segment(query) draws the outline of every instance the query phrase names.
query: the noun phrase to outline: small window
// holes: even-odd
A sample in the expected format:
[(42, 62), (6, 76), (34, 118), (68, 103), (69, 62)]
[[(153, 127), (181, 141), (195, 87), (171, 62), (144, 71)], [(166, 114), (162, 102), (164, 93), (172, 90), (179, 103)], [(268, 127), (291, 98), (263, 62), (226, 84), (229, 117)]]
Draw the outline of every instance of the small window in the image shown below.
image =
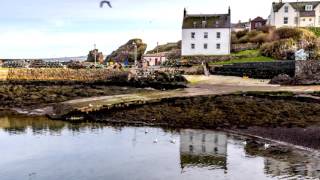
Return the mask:
[(298, 24), (298, 17), (295, 17), (295, 24)]
[(219, 26), (219, 21), (217, 21), (219, 20), (215, 21), (215, 25), (218, 26)]
[(217, 32), (216, 36), (219, 40), (221, 37), (221, 33), (219, 32)]
[(207, 39), (208, 37), (208, 32), (204, 32), (204, 38)]
[(192, 32), (191, 34), (191, 38), (194, 39), (195, 37), (195, 32)]
[(305, 8), (306, 11), (312, 11), (313, 9), (313, 5), (306, 5)]
[(191, 44), (191, 48), (194, 49), (195, 49), (195, 44)]
[(311, 23), (312, 19), (312, 18), (310, 18), (309, 20)]
[(204, 49), (208, 49), (208, 44), (206, 42), (204, 45)]
[(202, 21), (202, 28), (206, 28), (207, 24), (207, 21)]
[(216, 44), (216, 49), (221, 49), (221, 44)]
[(197, 26), (197, 22), (193, 22), (193, 27), (196, 28)]
[(302, 21), (305, 21), (305, 18), (303, 18)]
[(284, 8), (285, 13), (288, 13), (289, 12), (289, 8), (290, 7), (286, 6)]
[(288, 17), (284, 17), (284, 21), (283, 22), (284, 24), (288, 24)]

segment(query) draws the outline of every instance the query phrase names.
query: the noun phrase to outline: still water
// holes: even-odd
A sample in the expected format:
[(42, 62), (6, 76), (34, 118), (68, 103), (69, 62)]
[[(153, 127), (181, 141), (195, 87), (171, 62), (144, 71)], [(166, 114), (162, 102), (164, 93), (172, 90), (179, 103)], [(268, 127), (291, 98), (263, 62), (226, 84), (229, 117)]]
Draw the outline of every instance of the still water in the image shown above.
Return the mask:
[(17, 117), (0, 117), (0, 180), (7, 180), (168, 180), (204, 180), (211, 179), (232, 180), (295, 179), (316, 179), (320, 177), (320, 160), (313, 156), (301, 155), (302, 159), (294, 158), (265, 157), (248, 153), (245, 147), (243, 138), (217, 131), (189, 130), (170, 131), (158, 128), (142, 127), (112, 127), (100, 124), (69, 124), (65, 122), (51, 121), (45, 118)]

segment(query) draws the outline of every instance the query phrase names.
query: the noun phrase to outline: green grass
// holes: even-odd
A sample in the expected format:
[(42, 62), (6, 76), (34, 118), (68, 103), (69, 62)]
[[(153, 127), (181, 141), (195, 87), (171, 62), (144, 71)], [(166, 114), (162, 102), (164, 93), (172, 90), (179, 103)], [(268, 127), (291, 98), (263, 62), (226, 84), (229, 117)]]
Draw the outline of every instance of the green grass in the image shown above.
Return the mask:
[(233, 56), (247, 56), (256, 57), (260, 55), (260, 54), (259, 50), (243, 50), (245, 51), (242, 51), (235, 53), (230, 54)]
[(259, 56), (257, 57), (245, 58), (229, 60), (230, 61), (225, 61), (210, 63), (210, 65), (225, 65), (238, 63), (242, 63), (257, 62), (269, 62), (276, 61), (272, 58), (263, 56)]

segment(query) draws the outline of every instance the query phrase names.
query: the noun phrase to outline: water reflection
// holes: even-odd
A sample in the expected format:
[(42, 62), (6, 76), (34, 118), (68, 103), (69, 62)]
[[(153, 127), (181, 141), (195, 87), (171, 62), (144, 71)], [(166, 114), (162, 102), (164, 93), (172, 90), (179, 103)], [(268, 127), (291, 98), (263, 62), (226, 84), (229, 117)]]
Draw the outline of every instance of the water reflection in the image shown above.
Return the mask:
[[(51, 121), (44, 117), (12, 116), (14, 117), (0, 117), (0, 152), (1, 156), (0, 167), (0, 180), (28, 179), (30, 173), (34, 179), (58, 180), (63, 179), (74, 180), (95, 179), (137, 179), (141, 180), (158, 179), (171, 179), (175, 180), (186, 179), (284, 179), (320, 179), (320, 159), (318, 154), (311, 154), (295, 152), (289, 156), (275, 156), (252, 150), (244, 147), (243, 138), (216, 131), (186, 129), (178, 131), (172, 131), (158, 128), (142, 127), (112, 127), (97, 123), (72, 124), (60, 121)], [(176, 140), (175, 144), (169, 141)], [(156, 138), (158, 143), (153, 143)]]
[(189, 130), (181, 130), (180, 135), (181, 140), (180, 141), (181, 168), (188, 167), (192, 166), (205, 167), (218, 168), (227, 169), (227, 135), (224, 133), (211, 131)]

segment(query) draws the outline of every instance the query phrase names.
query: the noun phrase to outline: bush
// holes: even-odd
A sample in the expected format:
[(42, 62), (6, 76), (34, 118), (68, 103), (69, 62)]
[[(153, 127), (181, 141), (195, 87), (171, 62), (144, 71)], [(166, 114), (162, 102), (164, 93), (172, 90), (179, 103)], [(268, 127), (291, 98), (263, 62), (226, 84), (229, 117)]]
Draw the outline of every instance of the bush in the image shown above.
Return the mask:
[(291, 39), (298, 40), (303, 40), (312, 41), (317, 38), (316, 37), (314, 33), (306, 29), (300, 28), (294, 28), (284, 27), (276, 30), (274, 34), (273, 40), (286, 39), (293, 38)]
[(263, 56), (271, 57), (277, 59), (281, 60), (286, 59), (293, 59), (292, 56), (294, 53), (297, 47), (296, 41), (294, 39), (290, 38), (291, 39), (284, 39), (277, 41), (266, 43), (261, 46), (260, 51)]
[(249, 39), (250, 42), (252, 43), (256, 43), (261, 44), (267, 42), (268, 42), (268, 34), (264, 33), (259, 33), (261, 34), (258, 34), (255, 36)]
[(239, 39), (244, 36), (248, 33), (248, 30), (242, 30), (244, 31), (239, 31), (235, 33), (237, 38)]
[(318, 37), (320, 37), (320, 28), (318, 27), (309, 27), (306, 29), (312, 32)]

